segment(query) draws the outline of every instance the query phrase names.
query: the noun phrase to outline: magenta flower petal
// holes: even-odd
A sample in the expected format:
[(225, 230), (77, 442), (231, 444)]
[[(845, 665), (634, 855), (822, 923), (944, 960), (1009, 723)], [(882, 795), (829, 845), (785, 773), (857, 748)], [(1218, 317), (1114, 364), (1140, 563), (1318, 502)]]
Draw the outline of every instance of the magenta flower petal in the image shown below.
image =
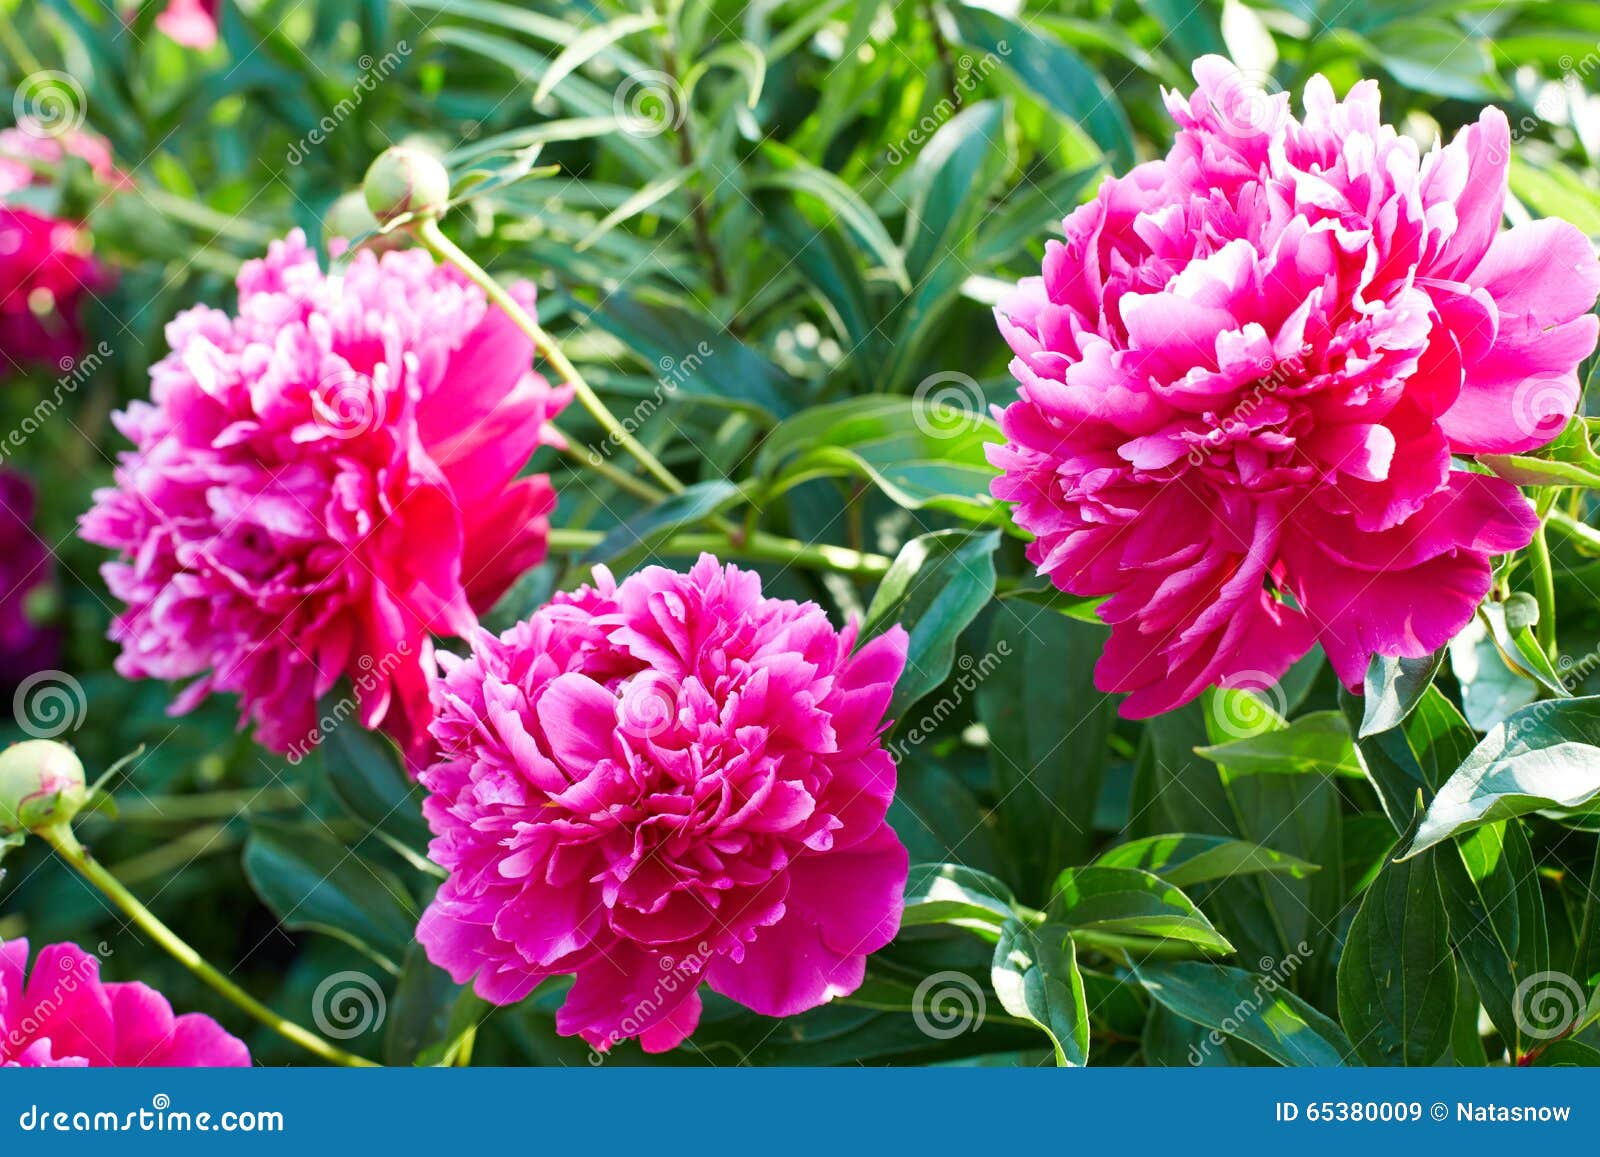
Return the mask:
[[(554, 495), (547, 478), (517, 478), (535, 448), (552, 440), (549, 420), (570, 397), (532, 372), (532, 345), (478, 289), (422, 252), (358, 253), (336, 274), (324, 274), (298, 231), (240, 270), (237, 316), (197, 306), (168, 327), (172, 352), (152, 369), (152, 403), (136, 403), (116, 419), (136, 449), (121, 456), (114, 487), (101, 491), (82, 523), (83, 537), (122, 553), (103, 569), (112, 593), (128, 605), (111, 632), (124, 648), (116, 667), (125, 676), (192, 681), (174, 707), (184, 711), (212, 692), (236, 693), (262, 744), (294, 755), (316, 742), (318, 700), (344, 676), (353, 685), (363, 724), (389, 729), (419, 764), (426, 744), (431, 634), (463, 634), (521, 572), (543, 558)], [(514, 291), (531, 305), (531, 286)]]
[(860, 984), (866, 958), (898, 930), (908, 865), (907, 851), (883, 819), (894, 791), (895, 763), (882, 747), (883, 715), (906, 659), (907, 635), (897, 627), (856, 649), (856, 627), (837, 632), (818, 607), (763, 597), (759, 577), (704, 555), (687, 575), (652, 567), (617, 584), (603, 569), (592, 586), (564, 595), (498, 638), (476, 631), (468, 658), (443, 657), (434, 689), (436, 761), (421, 774), (433, 859), (449, 872), (416, 934), (432, 961), (497, 1004), (520, 1000), (548, 975), (577, 976), (556, 1024), (602, 1050), (634, 1036), (651, 1052), (676, 1047), (699, 1022), (701, 980), (759, 1010), (781, 1016), (805, 1010)]
[(0, 944), (0, 1067), (246, 1067), (251, 1063), (247, 1047), (206, 1016), (193, 1013), (175, 1017), (166, 999), (142, 983), (101, 983), (98, 960), (70, 943), (47, 946), (40, 951), (31, 973), (26, 975), (29, 942), (20, 939)]
[(1491, 108), (1449, 144), (1425, 154), (1380, 120), (1377, 84), (1362, 81), (1340, 102), (1321, 76), (1309, 81), (1298, 120), (1286, 95), (1256, 92), (1227, 61), (1212, 56), (1195, 63), (1196, 92), (1166, 96), (1179, 133), (1168, 155), (1111, 180), (1064, 222), (1066, 241), (1047, 243), (1041, 278), (1024, 279), (996, 310), (1000, 329), (1013, 350), (1020, 399), (1000, 415), (1006, 442), (988, 450), (1000, 473), (992, 488), (1034, 538), (1028, 558), (1062, 590), (1106, 599), (1098, 613), (1113, 629), (1095, 678), (1135, 718), (1169, 710), (1216, 684), (1262, 686), (1320, 641), (1345, 684), (1358, 688), (1373, 654), (1415, 656), (1439, 647), (1463, 627), (1489, 586), (1491, 555), (1525, 547), (1537, 523), (1516, 488), (1452, 467), (1452, 455), (1530, 451), (1556, 437), (1576, 410), (1578, 364), (1596, 347), (1600, 260), (1575, 226), (1549, 219), (1500, 233), (1510, 142), (1505, 116)]

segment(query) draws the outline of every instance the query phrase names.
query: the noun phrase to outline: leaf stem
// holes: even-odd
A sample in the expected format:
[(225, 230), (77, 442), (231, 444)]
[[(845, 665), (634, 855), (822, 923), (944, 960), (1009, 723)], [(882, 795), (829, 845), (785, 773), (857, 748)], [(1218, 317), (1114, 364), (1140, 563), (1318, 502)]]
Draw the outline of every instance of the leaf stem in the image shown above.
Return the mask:
[(215, 991), (265, 1026), (330, 1063), (352, 1067), (379, 1067), (373, 1062), (340, 1049), (316, 1034), (279, 1015), (256, 1000), (218, 970), (160, 920), (82, 846), (68, 825), (57, 825), (38, 832), (72, 868), (124, 912), (133, 923), (148, 935), (170, 955)]
[(554, 340), (508, 291), (443, 233), (435, 219), (422, 219), (415, 227), (418, 238), (439, 259), (456, 267), (485, 292), (489, 299), (503, 310), (528, 337), (561, 379), (573, 387), (576, 397), (616, 444), (624, 448), (670, 493), (682, 492), (684, 486), (648, 449), (638, 442), (606, 406)]
[[(730, 535), (712, 532), (695, 532), (676, 535), (657, 548), (657, 553), (665, 555), (689, 555), (708, 552), (731, 558), (798, 566), (816, 570), (835, 571), (862, 578), (880, 578), (891, 568), (893, 560), (885, 556), (827, 544), (805, 543), (789, 538), (758, 531), (737, 543)], [(598, 531), (551, 528), (549, 542), (551, 552), (577, 552), (590, 550), (603, 540), (604, 535)]]
[(1552, 515), (1547, 506), (1540, 511), (1541, 519), (1529, 547), (1530, 572), (1540, 613), (1536, 627), (1536, 638), (1541, 648), (1552, 663), (1559, 662), (1559, 647), (1556, 634), (1556, 603), (1553, 571), (1545, 527)]

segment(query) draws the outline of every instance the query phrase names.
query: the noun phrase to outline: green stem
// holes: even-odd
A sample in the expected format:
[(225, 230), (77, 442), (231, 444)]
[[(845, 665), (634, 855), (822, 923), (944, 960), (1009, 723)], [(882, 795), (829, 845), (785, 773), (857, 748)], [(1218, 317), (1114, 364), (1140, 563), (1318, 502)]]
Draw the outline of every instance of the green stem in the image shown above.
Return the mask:
[(1530, 544), (1529, 557), (1534, 593), (1539, 606), (1539, 617), (1536, 626), (1536, 637), (1541, 647), (1552, 662), (1559, 661), (1559, 650), (1556, 635), (1555, 587), (1551, 558), (1545, 531), (1545, 523), (1541, 522)]
[(684, 486), (648, 449), (638, 442), (610, 411), (555, 341), (499, 283), (443, 233), (435, 219), (425, 219), (416, 224), (416, 232), (423, 244), (441, 260), (455, 266), (486, 293), (534, 343), (537, 349), (562, 380), (573, 387), (576, 397), (616, 444), (624, 448), (670, 493), (682, 492)]
[(1537, 640), (1551, 662), (1559, 663), (1559, 648), (1556, 631), (1556, 606), (1553, 567), (1545, 528), (1554, 516), (1553, 509), (1559, 493), (1553, 489), (1542, 490), (1535, 509), (1540, 521), (1529, 549), (1531, 576), (1540, 610), (1536, 631)]
[(340, 1049), (316, 1034), (282, 1017), (256, 1000), (219, 971), (154, 915), (81, 845), (68, 825), (58, 825), (38, 832), (63, 859), (126, 914), (130, 920), (175, 959), (215, 991), (264, 1025), (330, 1063), (352, 1067), (377, 1067), (375, 1063)]
[(1596, 842), (1595, 855), (1584, 896), (1580, 929), (1576, 939), (1574, 957), (1571, 971), (1573, 975), (1586, 985), (1589, 973), (1588, 962), (1595, 928), (1597, 900), (1600, 900), (1600, 841)]
[(1552, 511), (1545, 524), (1558, 532), (1578, 549), (1588, 554), (1600, 554), (1600, 531), (1568, 513), (1561, 511)]
[(136, 194), (152, 208), (172, 219), (196, 229), (210, 233), (212, 237), (227, 236), (253, 246), (264, 246), (278, 236), (278, 232), (228, 215), (201, 204), (152, 186), (141, 186)]
[[(811, 569), (841, 572), (863, 578), (882, 578), (894, 561), (886, 556), (825, 544), (811, 544), (758, 531), (742, 542), (735, 542), (729, 535), (710, 532), (685, 533), (674, 536), (658, 548), (658, 553), (665, 555), (693, 555), (704, 551), (730, 558), (799, 566)], [(598, 531), (552, 528), (548, 537), (551, 552), (582, 552), (597, 546), (604, 536)]]
[(586, 453), (569, 440), (565, 453), (584, 470), (601, 475), (619, 487), (639, 497), (656, 502), (665, 497), (662, 491), (642, 480), (638, 479), (614, 466), (597, 454)]
[(42, 71), (42, 65), (29, 49), (13, 23), (9, 7), (0, 3), (0, 46), (15, 59), (24, 77)]

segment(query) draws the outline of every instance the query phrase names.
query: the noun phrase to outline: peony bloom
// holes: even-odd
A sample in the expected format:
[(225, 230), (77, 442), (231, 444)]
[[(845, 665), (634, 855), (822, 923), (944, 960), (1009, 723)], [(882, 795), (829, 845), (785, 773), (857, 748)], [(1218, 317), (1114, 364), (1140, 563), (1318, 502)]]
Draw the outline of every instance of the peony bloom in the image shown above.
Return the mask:
[(1180, 131), (1169, 155), (1111, 180), (1065, 221), (1066, 242), (1048, 244), (1041, 278), (1027, 278), (996, 312), (1012, 349), (1021, 398), (1002, 414), (1006, 444), (990, 448), (997, 497), (1014, 503), (1017, 522), (1035, 536), (1028, 557), (1064, 591), (1109, 597), (1098, 613), (1114, 629), (1095, 676), (1102, 690), (1129, 693), (1123, 714), (1146, 717), (1184, 703), (1212, 684), (1262, 686), (1320, 641), (1341, 681), (1358, 689), (1373, 654), (1418, 657), (1437, 649), (1465, 625), (1490, 586), (1490, 556), (1526, 546), (1537, 524), (1531, 506), (1509, 482), (1452, 467), (1452, 455), (1522, 452), (1551, 441), (1573, 413), (1580, 393), (1575, 368), (1595, 348), (1600, 263), (1580, 230), (1556, 219), (1500, 230), (1509, 152), (1508, 122), (1496, 109), (1427, 155), (1380, 121), (1377, 85), (1361, 81), (1341, 103), (1321, 76), (1306, 85), (1303, 122), (1291, 116), (1286, 95), (1252, 91), (1227, 62), (1211, 56), (1196, 63), (1197, 93), (1166, 98)]
[(434, 860), (451, 872), (417, 928), (429, 958), (491, 1002), (515, 1003), (550, 975), (577, 973), (556, 1026), (601, 1050), (634, 1035), (652, 1052), (674, 1048), (697, 1027), (700, 981), (763, 1014), (786, 1017), (859, 987), (867, 958), (898, 931), (909, 855), (884, 818), (894, 790), (895, 763), (879, 742), (884, 712), (906, 659), (907, 635), (898, 627), (855, 650), (857, 627), (835, 631), (819, 607), (762, 597), (759, 577), (705, 555), (687, 575), (651, 567), (618, 584), (601, 568), (594, 587), (563, 595), (498, 638), (478, 631), (469, 658), (439, 657), (445, 674), (433, 684), (439, 761), (422, 773)]
[(251, 1062), (247, 1047), (208, 1016), (192, 1013), (175, 1017), (166, 998), (142, 983), (101, 983), (98, 960), (70, 943), (43, 947), (27, 980), (28, 941), (20, 939), (0, 943), (0, 1067), (248, 1067)]
[[(554, 494), (546, 476), (516, 477), (538, 445), (556, 440), (548, 420), (569, 398), (531, 370), (532, 343), (476, 288), (420, 251), (356, 254), (341, 274), (324, 274), (298, 231), (240, 270), (237, 316), (199, 305), (177, 317), (167, 330), (172, 352), (152, 369), (152, 403), (135, 402), (116, 422), (137, 449), (122, 455), (113, 488), (102, 490), (81, 525), (84, 538), (125, 553), (103, 570), (112, 593), (128, 605), (111, 632), (124, 647), (116, 667), (124, 676), (193, 680), (173, 706), (180, 714), (214, 691), (236, 693), (262, 744), (293, 755), (318, 739), (316, 703), (344, 675), (350, 677), (365, 726), (382, 724), (407, 745), (419, 739), (426, 724), (430, 632), (465, 633), (514, 578), (543, 558)], [(533, 288), (523, 283), (513, 290), (531, 309)]]
[(33, 528), (36, 503), (34, 489), (27, 477), (10, 470), (0, 469), (0, 687), (13, 687), (36, 672), (52, 668), (59, 661), (60, 641), (58, 631), (38, 624), (33, 604), (38, 597), (49, 597), (55, 589), (54, 555)]
[(83, 351), (84, 335), (80, 318), (84, 299), (111, 287), (112, 275), (91, 256), (88, 233), (80, 223), (59, 218), (25, 197), (47, 183), (40, 169), (61, 164), (69, 155), (86, 161), (101, 180), (117, 184), (124, 179), (113, 167), (108, 147), (100, 139), (79, 131), (58, 138), (10, 128), (0, 132), (0, 352), (0, 375), (26, 364), (40, 364), (64, 371)]
[(176, 43), (187, 48), (202, 50), (211, 48), (217, 41), (221, 0), (169, 0), (154, 22), (157, 29)]

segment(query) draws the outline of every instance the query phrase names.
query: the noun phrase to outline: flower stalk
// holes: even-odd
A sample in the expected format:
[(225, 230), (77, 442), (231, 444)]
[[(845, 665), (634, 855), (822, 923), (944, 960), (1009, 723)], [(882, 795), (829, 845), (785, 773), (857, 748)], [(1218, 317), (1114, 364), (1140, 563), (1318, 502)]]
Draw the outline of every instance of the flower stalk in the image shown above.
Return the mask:
[(645, 447), (617, 419), (552, 337), (494, 278), (444, 234), (435, 219), (428, 217), (415, 222), (417, 237), (438, 259), (456, 267), (486, 293), (534, 343), (537, 350), (562, 380), (573, 387), (576, 398), (613, 440), (627, 451), (669, 493), (680, 493), (684, 488), (682, 483)]
[(81, 876), (116, 905), (137, 926), (171, 956), (212, 989), (246, 1013), (280, 1035), (330, 1063), (350, 1067), (378, 1067), (375, 1063), (340, 1049), (315, 1033), (281, 1016), (257, 1001), (213, 966), (158, 918), (82, 846), (68, 824), (58, 824), (36, 832)]

